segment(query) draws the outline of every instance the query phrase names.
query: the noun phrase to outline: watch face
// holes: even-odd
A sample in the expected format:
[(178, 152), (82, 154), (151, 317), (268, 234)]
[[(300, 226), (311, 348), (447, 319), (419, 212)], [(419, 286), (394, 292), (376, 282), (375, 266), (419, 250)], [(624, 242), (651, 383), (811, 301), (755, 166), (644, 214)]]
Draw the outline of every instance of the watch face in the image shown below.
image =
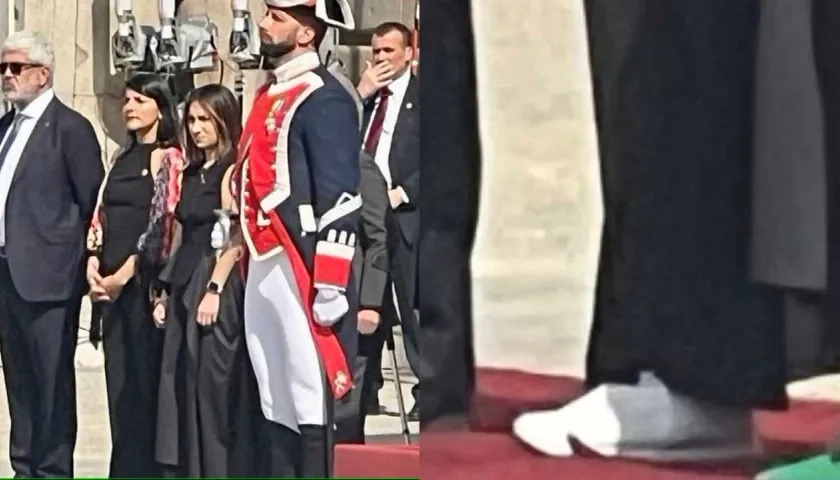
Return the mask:
[(212, 293), (219, 293), (219, 286), (217, 283), (213, 282), (209, 282), (207, 288), (208, 291)]

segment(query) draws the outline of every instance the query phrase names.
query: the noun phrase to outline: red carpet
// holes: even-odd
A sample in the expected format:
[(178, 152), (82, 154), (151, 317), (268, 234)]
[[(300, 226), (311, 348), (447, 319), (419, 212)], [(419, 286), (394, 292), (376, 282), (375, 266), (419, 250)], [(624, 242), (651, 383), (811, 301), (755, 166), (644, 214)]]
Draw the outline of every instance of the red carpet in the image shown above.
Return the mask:
[[(506, 370), (480, 369), (472, 421), (473, 432), (425, 433), (422, 438), (423, 464), (421, 470), (418, 450), (398, 445), (376, 445), (360, 447), (339, 446), (336, 456), (336, 472), (338, 476), (371, 477), (418, 477), (421, 471), (423, 480), (522, 479), (539, 478), (621, 480), (750, 480), (761, 466), (757, 464), (706, 466), (663, 466), (632, 462), (585, 457), (558, 459), (539, 456), (518, 443), (508, 432), (513, 419), (522, 412), (555, 407), (577, 397), (582, 391), (581, 381), (572, 378), (538, 375)], [(825, 444), (840, 430), (840, 403), (812, 401), (794, 401), (789, 411), (776, 413), (761, 412), (755, 415), (760, 439), (769, 459), (793, 455), (797, 456), (822, 452)]]
[(375, 478), (379, 477), (398, 478), (417, 478), (420, 471), (420, 460), (419, 449), (417, 445), (375, 445), (340, 445), (336, 447), (335, 460), (335, 476), (339, 478)]

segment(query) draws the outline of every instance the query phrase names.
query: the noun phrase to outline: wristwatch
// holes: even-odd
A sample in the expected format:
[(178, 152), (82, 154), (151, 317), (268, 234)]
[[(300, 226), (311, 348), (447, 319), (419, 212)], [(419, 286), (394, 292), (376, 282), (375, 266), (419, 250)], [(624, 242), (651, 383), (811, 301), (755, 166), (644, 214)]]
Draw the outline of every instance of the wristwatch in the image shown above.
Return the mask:
[(213, 281), (209, 281), (206, 288), (207, 293), (216, 294), (220, 294), (222, 291), (222, 287), (217, 283)]

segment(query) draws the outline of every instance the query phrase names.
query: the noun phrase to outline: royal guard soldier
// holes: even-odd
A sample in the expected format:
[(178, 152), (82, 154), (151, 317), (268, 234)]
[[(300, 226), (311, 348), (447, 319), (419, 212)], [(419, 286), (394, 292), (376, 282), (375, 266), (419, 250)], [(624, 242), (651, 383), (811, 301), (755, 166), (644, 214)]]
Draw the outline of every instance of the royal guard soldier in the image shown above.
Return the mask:
[(304, 477), (321, 478), (331, 476), (333, 419), (331, 409), (352, 387), (351, 360), (356, 356), (356, 293), (350, 273), (362, 200), (356, 192), (359, 182), (359, 121), (354, 101), (344, 87), (324, 68), (317, 52), (329, 26), (353, 29), (352, 11), (345, 0), (266, 0), (267, 12), (259, 23), (262, 59), (274, 66), (270, 81), (258, 90), (241, 138), (237, 171), (232, 180), (237, 193), (242, 235), (248, 250), (243, 262), (246, 276), (244, 318), (247, 347), (257, 380), (262, 413), (268, 421), (262, 438), (270, 478)]

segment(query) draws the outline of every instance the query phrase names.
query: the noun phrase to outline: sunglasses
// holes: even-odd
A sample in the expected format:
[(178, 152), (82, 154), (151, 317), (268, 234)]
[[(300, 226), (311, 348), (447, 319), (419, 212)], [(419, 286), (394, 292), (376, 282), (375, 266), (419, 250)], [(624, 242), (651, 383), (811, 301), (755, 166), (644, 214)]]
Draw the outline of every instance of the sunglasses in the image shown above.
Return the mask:
[(22, 71), (29, 70), (27, 69), (37, 67), (41, 65), (29, 63), (11, 62), (4, 62), (0, 64), (0, 75), (5, 75), (6, 71), (11, 71), (12, 75), (16, 76), (20, 75)]

